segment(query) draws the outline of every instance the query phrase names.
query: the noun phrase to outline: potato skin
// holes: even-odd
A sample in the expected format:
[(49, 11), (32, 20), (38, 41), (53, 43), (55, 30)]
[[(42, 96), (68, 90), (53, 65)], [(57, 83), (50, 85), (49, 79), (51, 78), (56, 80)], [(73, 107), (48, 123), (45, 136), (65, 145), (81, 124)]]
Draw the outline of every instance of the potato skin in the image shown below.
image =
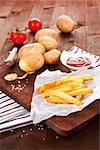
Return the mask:
[(53, 38), (49, 36), (44, 36), (39, 38), (39, 42), (44, 46), (47, 51), (51, 50), (52, 49), (56, 49), (57, 47), (57, 41)]
[(20, 60), (22, 56), (28, 53), (34, 53), (32, 52), (37, 51), (41, 53), (42, 54), (46, 51), (43, 45), (42, 44), (37, 42), (38, 43), (27, 44), (21, 47), (18, 52), (18, 59)]
[(46, 50), (44, 46), (40, 43), (36, 42), (37, 43), (33, 43), (33, 48), (37, 50), (35, 51), (38, 51), (42, 54), (44, 54)]
[(56, 25), (57, 27), (61, 32), (68, 33), (72, 32), (75, 28), (76, 23), (68, 16), (64, 15), (62, 15), (58, 17), (56, 21)]
[(46, 29), (42, 29), (38, 31), (35, 35), (35, 41), (39, 41), (39, 38), (45, 36), (50, 36), (54, 38), (56, 40), (58, 40), (58, 35), (57, 31), (53, 30), (54, 29), (44, 28)]
[(44, 64), (44, 58), (42, 54), (38, 52), (33, 52), (35, 53), (28, 53), (25, 55), (23, 55), (19, 62), (19, 65), (20, 69), (26, 72), (30, 72), (35, 71), (41, 68)]
[(59, 58), (61, 53), (60, 51), (56, 49), (52, 49), (51, 51), (45, 52), (43, 56), (44, 56), (45, 63), (48, 64), (57, 64), (59, 62)]

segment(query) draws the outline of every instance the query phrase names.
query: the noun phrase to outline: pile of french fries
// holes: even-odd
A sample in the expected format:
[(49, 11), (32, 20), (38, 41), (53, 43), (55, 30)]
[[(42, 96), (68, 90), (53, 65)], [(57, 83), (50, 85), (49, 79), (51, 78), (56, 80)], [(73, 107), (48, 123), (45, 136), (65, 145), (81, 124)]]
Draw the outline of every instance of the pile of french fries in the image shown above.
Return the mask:
[(90, 74), (87, 74), (83, 75), (70, 75), (62, 77), (59, 79), (49, 82), (46, 83), (42, 85), (35, 91), (39, 94), (41, 94), (42, 98), (48, 101), (48, 102), (62, 104), (73, 104), (80, 105), (82, 100), (84, 96), (84, 95), (88, 94), (93, 93), (93, 89), (88, 87), (88, 85), (84, 82), (88, 80), (93, 80), (93, 76)]

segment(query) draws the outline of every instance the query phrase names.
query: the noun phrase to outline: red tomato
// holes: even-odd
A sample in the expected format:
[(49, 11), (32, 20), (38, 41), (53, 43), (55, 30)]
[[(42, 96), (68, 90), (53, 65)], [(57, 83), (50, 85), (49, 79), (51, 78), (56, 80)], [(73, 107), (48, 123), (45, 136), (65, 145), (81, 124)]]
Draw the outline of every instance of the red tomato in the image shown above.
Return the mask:
[(28, 21), (28, 27), (32, 32), (36, 32), (42, 28), (42, 23), (39, 19), (35, 18), (34, 18)]
[(10, 37), (11, 41), (15, 44), (22, 44), (26, 39), (26, 33), (23, 31), (19, 31), (21, 30), (16, 29), (16, 31), (12, 31), (10, 34)]

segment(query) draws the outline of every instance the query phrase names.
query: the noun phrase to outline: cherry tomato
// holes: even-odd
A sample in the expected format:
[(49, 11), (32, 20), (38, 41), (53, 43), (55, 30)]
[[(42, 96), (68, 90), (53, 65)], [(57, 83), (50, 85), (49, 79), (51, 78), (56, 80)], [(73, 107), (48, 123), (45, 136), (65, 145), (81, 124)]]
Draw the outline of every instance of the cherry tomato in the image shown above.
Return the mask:
[(28, 27), (32, 32), (36, 32), (42, 28), (42, 23), (39, 19), (35, 18), (34, 18), (28, 21)]
[(22, 44), (26, 39), (26, 33), (23, 31), (18, 30), (20, 29), (16, 29), (16, 31), (12, 31), (10, 34), (10, 38), (13, 43), (16, 44)]

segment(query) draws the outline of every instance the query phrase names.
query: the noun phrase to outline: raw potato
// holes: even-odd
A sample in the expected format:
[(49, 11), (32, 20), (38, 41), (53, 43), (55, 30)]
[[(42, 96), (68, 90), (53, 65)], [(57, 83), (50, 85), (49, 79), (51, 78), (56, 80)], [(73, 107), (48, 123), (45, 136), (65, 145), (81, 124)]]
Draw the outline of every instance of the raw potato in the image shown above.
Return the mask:
[(41, 68), (44, 64), (44, 59), (41, 53), (37, 52), (32, 52), (34, 53), (29, 53), (25, 55), (23, 55), (19, 62), (19, 65), (20, 69), (26, 72), (32, 72), (37, 70)]
[(37, 51), (41, 53), (42, 55), (45, 51), (45, 49), (43, 45), (39, 43), (33, 43), (31, 44), (27, 44), (21, 47), (18, 52), (18, 59), (20, 60), (23, 55), (29, 53), (34, 53), (32, 52)]
[(79, 27), (79, 25), (75, 22), (68, 16), (64, 15), (62, 15), (58, 17), (56, 21), (56, 25), (57, 27), (61, 32), (68, 33), (72, 32), (73, 30)]
[(39, 41), (39, 39), (42, 35), (42, 37), (45, 36), (50, 36), (54, 38), (56, 41), (58, 38), (58, 34), (55, 30), (47, 28), (43, 29), (42, 29), (37, 32), (35, 36), (35, 40), (38, 41)]
[(52, 49), (56, 49), (57, 47), (57, 41), (53, 38), (49, 36), (42, 36), (44, 37), (40, 37), (39, 40), (40, 43), (44, 45), (42, 46), (44, 46), (47, 51), (48, 49), (48, 51)]
[(44, 46), (40, 43), (36, 42), (37, 43), (33, 43), (33, 48), (37, 50), (35, 51), (38, 51), (42, 54), (46, 53), (44, 52), (46, 51)]
[(59, 58), (61, 53), (59, 50), (55, 49), (52, 50), (45, 53), (44, 53), (43, 57), (44, 56), (45, 63), (48, 64), (55, 64), (59, 62)]

